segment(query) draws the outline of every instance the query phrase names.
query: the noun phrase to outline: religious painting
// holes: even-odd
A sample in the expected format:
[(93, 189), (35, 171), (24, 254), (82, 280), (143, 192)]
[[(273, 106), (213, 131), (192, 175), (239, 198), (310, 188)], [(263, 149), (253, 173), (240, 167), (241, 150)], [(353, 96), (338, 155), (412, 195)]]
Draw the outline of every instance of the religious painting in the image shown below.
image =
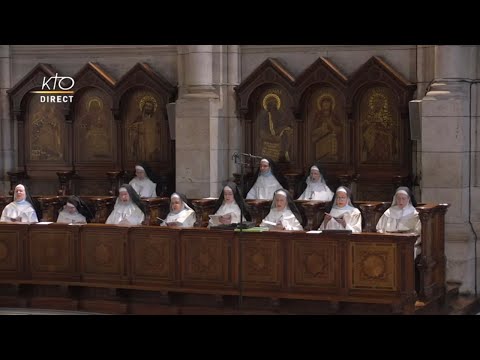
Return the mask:
[(163, 111), (164, 105), (161, 101), (159, 96), (153, 92), (142, 89), (138, 89), (129, 96), (126, 108), (125, 133), (126, 153), (128, 161), (158, 161), (162, 160), (161, 147), (161, 124), (164, 119)]
[(323, 163), (332, 163), (343, 162), (346, 156), (346, 134), (345, 109), (342, 95), (332, 88), (322, 88), (313, 92), (308, 103), (307, 116), (308, 128), (308, 132), (307, 136), (310, 140), (309, 157), (314, 161), (319, 161)]
[(78, 162), (114, 161), (113, 142), (115, 138), (113, 130), (113, 115), (111, 109), (111, 101), (105, 92), (96, 88), (90, 88), (83, 93), (77, 103), (75, 112), (76, 116), (75, 123), (75, 138), (78, 142), (76, 157)]
[(360, 105), (360, 136), (359, 140), (360, 148), (360, 159), (361, 163), (370, 163), (374, 164), (385, 163), (398, 163), (400, 159), (399, 142), (399, 134), (401, 134), (399, 115), (397, 107), (393, 102), (393, 95), (389, 89), (384, 87), (375, 87), (368, 90), (363, 96)]
[(40, 96), (34, 96), (29, 103), (28, 119), (29, 143), (29, 147), (30, 151), (29, 156), (29, 161), (63, 161), (65, 156), (64, 151), (65, 138), (64, 133), (65, 125), (63, 111), (62, 113), (63, 104), (59, 103), (45, 103), (40, 102)]
[(263, 92), (259, 98), (258, 115), (256, 116), (257, 138), (256, 148), (259, 152), (261, 156), (269, 157), (278, 162), (290, 162), (292, 154), (292, 145), (293, 133), (292, 118), (287, 111), (290, 107), (285, 104), (286, 98), (281, 89), (277, 88), (270, 88)]

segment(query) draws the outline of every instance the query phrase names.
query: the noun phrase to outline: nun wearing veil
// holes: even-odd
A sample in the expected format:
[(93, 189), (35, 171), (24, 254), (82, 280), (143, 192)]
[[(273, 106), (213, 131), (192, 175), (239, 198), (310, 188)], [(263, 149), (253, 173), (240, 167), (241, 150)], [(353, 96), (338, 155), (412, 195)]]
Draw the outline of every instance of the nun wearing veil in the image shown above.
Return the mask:
[(4, 209), (0, 218), (0, 221), (5, 222), (12, 222), (35, 223), (39, 221), (38, 219), (41, 219), (41, 213), (39, 205), (31, 196), (27, 188), (22, 184), (18, 184), (14, 190), (13, 201), (8, 204)]
[[(390, 208), (386, 210), (379, 220), (376, 226), (377, 232), (384, 233), (392, 232), (393, 233), (398, 232), (413, 233), (419, 235), (421, 234), (421, 223), (418, 212), (415, 208), (417, 204), (411, 190), (407, 187), (398, 187), (393, 198), (392, 203)], [(419, 236), (415, 244), (414, 251), (414, 258), (421, 254), (421, 240)]]
[(299, 200), (315, 200), (327, 202), (331, 201), (333, 197), (333, 193), (325, 181), (324, 175), (324, 171), (320, 172), (320, 167), (317, 165), (313, 165), (310, 169), (310, 173), (305, 181), (306, 187), (298, 199)]
[(362, 232), (362, 219), (360, 210), (356, 207), (354, 205), (351, 194), (351, 190), (344, 186), (338, 187), (332, 200), (325, 213), (324, 219), (318, 230), (350, 230), (354, 233), (358, 233)]
[(280, 189), (275, 191), (270, 211), (266, 217), (262, 221), (260, 225), (261, 227), (265, 226), (270, 228), (273, 230), (303, 230), (302, 222), (302, 218), (300, 213), (288, 191), (284, 189)]
[(84, 224), (91, 221), (93, 215), (86, 203), (77, 196), (71, 195), (67, 199), (65, 204), (60, 211), (56, 223), (78, 224)]
[(184, 194), (174, 192), (170, 198), (170, 211), (165, 220), (161, 224), (161, 226), (193, 227), (196, 221), (196, 213), (189, 204), (188, 200)]
[(135, 176), (129, 183), (134, 189), (141, 198), (148, 198), (157, 197), (156, 188), (157, 184), (151, 180), (156, 178), (153, 173), (146, 163), (145, 163), (135, 165)]
[(215, 205), (213, 212), (214, 216), (210, 216), (209, 224), (208, 227), (212, 226), (240, 223), (241, 213), (243, 216), (243, 221), (251, 221), (251, 216), (248, 210), (248, 208), (239, 189), (235, 183), (229, 182), (223, 189)]
[(260, 162), (259, 167), (256, 172), (255, 177), (254, 184), (248, 192), (246, 198), (247, 199), (265, 199), (269, 200), (273, 198), (273, 195), (276, 190), (283, 188), (288, 188), (287, 182), (283, 176), (278, 172), (276, 168), (276, 164), (271, 159), (267, 158), (263, 158)]
[(145, 208), (139, 196), (130, 184), (123, 184), (119, 189), (119, 194), (117, 198), (113, 209), (106, 221), (106, 224), (125, 225), (141, 225), (145, 218)]

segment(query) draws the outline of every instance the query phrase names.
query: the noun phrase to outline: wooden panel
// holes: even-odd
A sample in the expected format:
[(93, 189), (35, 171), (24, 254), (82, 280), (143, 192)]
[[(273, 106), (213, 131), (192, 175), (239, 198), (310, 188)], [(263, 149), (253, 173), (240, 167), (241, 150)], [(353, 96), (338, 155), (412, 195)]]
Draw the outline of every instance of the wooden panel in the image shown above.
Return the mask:
[[(273, 59), (267, 59), (261, 64), (236, 87), (238, 113), (243, 121), (243, 151), (264, 156), (268, 155), (278, 162), (280, 170), (285, 174), (304, 175), (316, 160), (326, 165), (327, 183), (336, 187), (343, 183), (343, 179), (360, 179), (366, 186), (358, 199), (383, 201), (392, 196), (392, 190), (384, 188), (388, 185), (394, 186), (392, 179), (396, 177), (413, 178), (411, 150), (408, 121), (408, 103), (412, 98), (416, 85), (403, 77), (379, 57), (372, 57), (347, 78), (335, 64), (321, 57), (295, 79), (281, 63)], [(254, 165), (246, 167), (245, 184), (251, 175)], [(294, 191), (290, 183), (289, 191)]]
[(291, 255), (291, 271), (289, 271), (291, 287), (307, 289), (310, 291), (324, 291), (325, 288), (331, 288), (335, 289), (339, 284), (339, 279), (341, 262), (338, 256), (338, 242), (334, 240), (327, 240), (318, 237), (308, 236), (307, 240), (293, 240), (290, 247)]
[(242, 234), (240, 259), (242, 270), (241, 275), (241, 281), (244, 283), (245, 289), (254, 288), (271, 288), (280, 289), (282, 281), (282, 270), (284, 266), (283, 250), (281, 246), (280, 233), (272, 232), (267, 233), (255, 234)]
[(0, 224), (0, 277), (7, 277), (18, 276), (23, 277), (22, 273), (24, 272), (24, 243), (27, 233), (28, 225), (24, 224)]
[(349, 247), (349, 253), (350, 259), (349, 263), (350, 269), (349, 287), (353, 289), (386, 290), (397, 291), (397, 278), (396, 265), (397, 248), (395, 244), (389, 243), (380, 243), (370, 242), (366, 243), (351, 241)]
[(176, 277), (175, 261), (176, 255), (176, 246), (179, 240), (179, 230), (156, 227), (141, 227), (132, 229), (129, 235), (129, 253), (131, 257), (132, 269), (132, 284), (155, 283), (173, 283)]
[[(415, 304), (413, 246), (417, 236), (406, 234), (389, 234), (363, 233), (349, 235), (329, 234), (314, 235), (303, 232), (273, 231), (258, 233), (224, 231), (198, 228), (125, 227), (100, 224), (91, 224), (76, 226), (57, 224), (0, 224), (0, 293), (11, 302), (14, 297), (25, 306), (49, 304), (54, 307), (75, 307), (78, 299), (78, 307), (84, 309), (99, 309), (116, 313), (131, 313), (137, 304), (147, 304), (186, 307), (203, 306), (205, 312), (217, 307), (227, 311), (237, 306), (236, 295), (242, 294), (245, 301), (244, 305), (253, 309), (275, 309), (289, 313), (316, 311), (319, 300), (328, 301), (334, 311), (341, 310), (337, 303), (355, 303), (361, 310), (369, 303), (408, 313), (413, 312)], [(426, 249), (431, 249), (432, 236), (444, 236), (441, 229), (446, 208), (441, 207), (437, 216), (427, 218), (438, 230), (425, 233)], [(425, 296), (441, 298), (441, 285), (435, 276), (428, 276)], [(72, 273), (74, 263), (79, 264), (80, 277), (70, 280), (59, 275)], [(75, 253), (75, 237), (78, 228), (80, 251)], [(432, 205), (418, 209), (432, 213), (436, 206)], [(24, 256), (28, 256), (28, 269), (24, 265)], [(26, 269), (31, 270), (32, 277), (28, 277)], [(426, 270), (436, 274), (436, 268)], [(14, 284), (3, 288), (1, 284)]]
[(80, 238), (81, 260), (81, 270), (83, 279), (89, 281), (107, 281), (112, 282), (127, 281), (127, 268), (125, 258), (125, 249), (127, 242), (128, 227), (122, 227), (110, 225), (90, 224), (83, 226)]
[(26, 160), (27, 164), (31, 164), (35, 162), (42, 163), (52, 163), (63, 164), (67, 158), (66, 154), (67, 150), (65, 127), (65, 122), (62, 103), (52, 103), (40, 102), (40, 96), (36, 95), (31, 98), (28, 107), (26, 125), (27, 132), (26, 137), (27, 140), (26, 145)]
[(183, 284), (191, 284), (195, 285), (204, 284), (208, 281), (208, 286), (216, 285), (227, 286), (232, 285), (232, 271), (229, 265), (231, 263), (232, 255), (231, 245), (233, 240), (233, 232), (212, 230), (208, 232), (193, 230), (185, 230), (182, 232), (180, 261), (181, 267), (181, 279)]
[[(122, 77), (118, 87), (115, 79), (97, 64), (88, 63), (74, 76), (75, 94), (71, 102), (59, 103), (41, 102), (40, 96), (31, 94), (31, 90), (43, 90), (43, 82), (53, 76), (60, 75), (72, 76), (72, 74), (63, 74), (47, 64), (39, 64), (9, 89), (9, 95), (12, 103), (11, 114), (16, 126), (18, 168), (27, 172), (30, 179), (30, 189), (32, 193), (56, 194), (56, 172), (76, 170), (72, 192), (77, 195), (107, 195), (110, 185), (105, 178), (105, 172), (132, 169), (137, 160), (149, 161), (161, 179), (152, 179), (160, 184), (160, 193), (171, 192), (171, 185), (174, 180), (174, 143), (170, 138), (166, 113), (166, 104), (175, 100), (176, 88), (158, 74), (148, 64), (138, 64)], [(129, 95), (132, 103), (129, 108), (119, 105), (127, 101)]]
[(30, 230), (30, 235), (28, 240), (29, 258), (29, 269), (33, 278), (39, 277), (46, 278), (78, 279), (79, 275), (77, 262), (78, 256), (78, 241), (79, 227), (62, 224), (51, 224), (49, 225), (31, 225)]

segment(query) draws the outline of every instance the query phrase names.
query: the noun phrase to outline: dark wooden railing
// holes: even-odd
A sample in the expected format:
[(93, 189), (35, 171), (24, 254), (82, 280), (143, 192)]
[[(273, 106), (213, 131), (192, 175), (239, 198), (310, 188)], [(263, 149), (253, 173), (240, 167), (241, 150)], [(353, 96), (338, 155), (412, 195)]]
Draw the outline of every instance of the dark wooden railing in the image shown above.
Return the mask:
[(254, 313), (258, 311), (272, 311), (280, 313), (317, 313), (350, 312), (413, 313), (416, 299), (415, 290), (413, 248), (417, 235), (364, 233), (345, 235), (307, 233), (303, 231), (271, 231), (262, 233), (226, 231), (198, 228), (183, 229), (154, 226), (121, 226), (98, 224), (85, 225), (0, 223), (0, 306), (48, 308), (114, 313)]

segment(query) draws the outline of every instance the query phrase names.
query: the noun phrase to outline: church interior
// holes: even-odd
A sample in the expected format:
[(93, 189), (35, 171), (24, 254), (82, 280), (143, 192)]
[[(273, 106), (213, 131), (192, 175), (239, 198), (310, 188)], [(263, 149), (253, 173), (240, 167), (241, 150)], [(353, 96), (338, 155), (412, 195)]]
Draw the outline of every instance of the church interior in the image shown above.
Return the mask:
[[(480, 48), (473, 45), (0, 45), (0, 213), (13, 201), (17, 185), (24, 184), (42, 212), (38, 223), (0, 222), (0, 313), (87, 314), (398, 314), (421, 315), (474, 314), (480, 311), (478, 237), (480, 222), (480, 141), (477, 129), (480, 116)], [(286, 181), (284, 187), (300, 212), (303, 231), (251, 231), (245, 228), (207, 228), (219, 197), (227, 182), (234, 182), (244, 197), (254, 185), (260, 160), (270, 158)], [(329, 202), (300, 197), (313, 164), (319, 164), (329, 189), (349, 188), (362, 217), (362, 232), (317, 232), (329, 210)], [(126, 184), (132, 183), (138, 164), (146, 164), (156, 186), (154, 195), (140, 198), (145, 217), (140, 225), (124, 226), (105, 224)], [(415, 197), (421, 233), (379, 233), (376, 226), (400, 186), (409, 188)], [(169, 215), (171, 194), (185, 193), (195, 213), (194, 227), (158, 226)], [(83, 199), (93, 214), (87, 225), (56, 224), (59, 213), (71, 194)], [(246, 199), (255, 230), (272, 208), (272, 199)], [(412, 257), (417, 240), (421, 238), (421, 255)]]

